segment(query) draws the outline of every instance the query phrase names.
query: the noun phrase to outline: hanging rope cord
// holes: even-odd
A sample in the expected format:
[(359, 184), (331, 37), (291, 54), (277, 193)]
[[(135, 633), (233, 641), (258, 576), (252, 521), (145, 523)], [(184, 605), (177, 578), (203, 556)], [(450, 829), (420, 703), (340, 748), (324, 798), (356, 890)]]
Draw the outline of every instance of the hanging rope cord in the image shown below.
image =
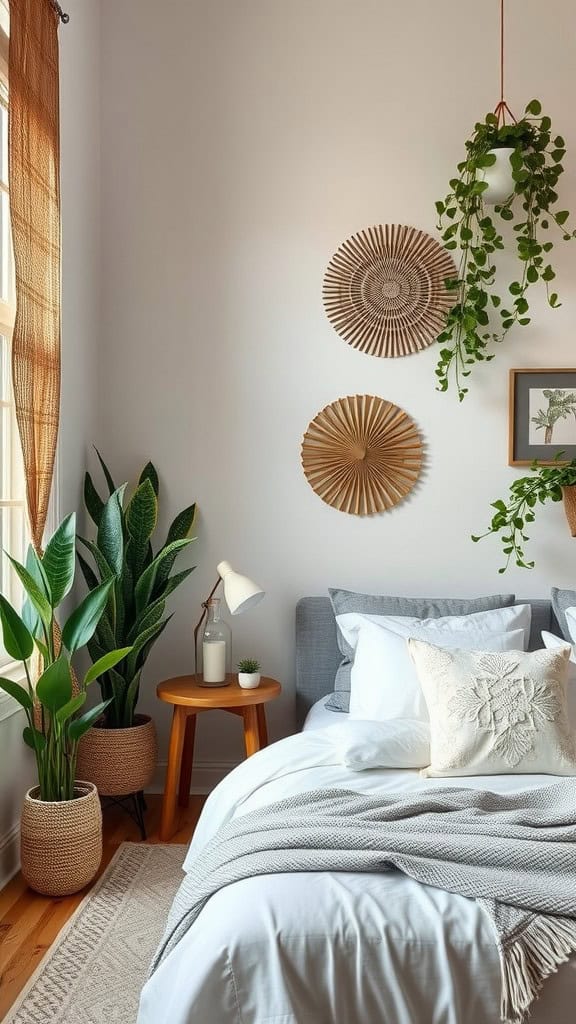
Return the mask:
[(494, 112), (497, 118), (499, 127), (506, 124), (506, 115), (508, 114), (512, 121), (516, 124), (516, 119), (513, 114), (504, 97), (505, 69), (505, 0), (500, 0), (500, 100), (497, 105)]

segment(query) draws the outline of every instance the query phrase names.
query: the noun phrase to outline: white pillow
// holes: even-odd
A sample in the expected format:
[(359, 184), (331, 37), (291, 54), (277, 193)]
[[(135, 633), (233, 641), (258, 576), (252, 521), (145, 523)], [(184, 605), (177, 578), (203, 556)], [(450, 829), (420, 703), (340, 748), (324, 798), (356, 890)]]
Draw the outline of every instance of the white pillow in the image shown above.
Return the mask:
[(349, 645), (355, 650), (358, 638), (358, 631), (368, 622), (378, 625), (406, 637), (413, 635), (414, 628), (430, 630), (442, 635), (447, 633), (462, 635), (463, 633), (500, 634), (520, 629), (525, 631), (523, 650), (527, 650), (530, 633), (531, 619), (531, 605), (517, 605), (458, 616), (447, 616), (435, 618), (421, 618), (405, 616), (346, 613), (336, 616), (337, 623)]
[[(350, 718), (372, 720), (413, 719), (425, 722), (429, 721), (426, 703), (406, 643), (407, 637), (412, 636), (447, 647), (461, 647), (465, 649), (485, 648), (498, 651), (524, 649), (526, 638), (526, 629), (516, 629), (507, 633), (492, 633), (467, 629), (452, 633), (449, 629), (434, 629), (430, 624), (439, 620), (418, 620), (399, 617), (392, 623), (393, 630), (378, 624), (373, 620), (390, 617), (361, 616), (350, 613), (337, 618), (363, 620), (352, 624), (348, 622), (341, 625), (349, 643), (356, 648), (351, 673)], [(516, 619), (526, 622), (525, 613)], [(476, 618), (472, 615), (454, 618)]]
[(405, 719), (392, 721), (346, 721), (328, 728), (336, 743), (338, 760), (352, 771), (361, 771), (376, 768), (421, 768), (430, 764), (430, 728), (428, 723)]
[(410, 639), (408, 643), (430, 711), (431, 745), (431, 764), (423, 773), (428, 777), (449, 777), (496, 774), (539, 774), (576, 775), (576, 746), (568, 715), (566, 697), (569, 654), (568, 644), (556, 650), (541, 650), (529, 653), (514, 651), (497, 654), (483, 650), (467, 651), (461, 649), (447, 650), (417, 639)]

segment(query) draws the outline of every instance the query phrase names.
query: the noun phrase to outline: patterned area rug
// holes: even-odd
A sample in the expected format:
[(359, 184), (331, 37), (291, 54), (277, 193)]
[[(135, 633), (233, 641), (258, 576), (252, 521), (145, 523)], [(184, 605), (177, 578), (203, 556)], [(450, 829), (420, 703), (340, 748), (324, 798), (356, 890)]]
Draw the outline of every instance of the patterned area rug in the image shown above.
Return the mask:
[(150, 845), (124, 842), (97, 884), (85, 898), (60, 934), (4, 1020), (4, 1024), (135, 1024), (140, 994), (154, 950), (161, 937), (169, 908), (182, 877), (181, 868), (187, 847), (183, 845)]

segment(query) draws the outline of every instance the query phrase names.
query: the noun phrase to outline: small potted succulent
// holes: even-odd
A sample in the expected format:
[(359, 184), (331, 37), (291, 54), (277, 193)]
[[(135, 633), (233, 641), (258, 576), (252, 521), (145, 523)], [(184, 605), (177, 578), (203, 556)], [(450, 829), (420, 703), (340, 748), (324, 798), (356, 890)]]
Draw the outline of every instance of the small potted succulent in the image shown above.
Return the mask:
[(506, 562), (498, 571), (504, 573), (513, 559), (517, 567), (531, 569), (535, 563), (526, 560), (523, 548), (525, 542), (529, 540), (526, 529), (535, 520), (537, 507), (546, 503), (563, 501), (568, 524), (572, 537), (576, 537), (576, 459), (566, 463), (560, 463), (563, 453), (559, 453), (552, 464), (542, 465), (536, 461), (531, 464), (532, 475), (519, 478), (511, 485), (508, 501), (500, 499), (491, 504), (495, 510), (488, 531), (480, 536), (472, 536), (472, 540), (476, 542), (492, 534), (500, 534)]
[(246, 658), (239, 661), (238, 666), (238, 682), (240, 687), (246, 689), (250, 689), (258, 687), (261, 679), (260, 668), (260, 664), (256, 659)]

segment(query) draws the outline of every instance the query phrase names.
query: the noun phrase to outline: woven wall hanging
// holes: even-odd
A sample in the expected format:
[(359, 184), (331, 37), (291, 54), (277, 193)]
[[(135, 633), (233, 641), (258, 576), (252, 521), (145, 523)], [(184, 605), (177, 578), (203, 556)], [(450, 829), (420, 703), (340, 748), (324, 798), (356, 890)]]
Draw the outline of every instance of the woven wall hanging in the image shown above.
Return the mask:
[(328, 504), (339, 510), (356, 515), (369, 515), (389, 509), (401, 502), (414, 487), (421, 469), (423, 457), (422, 441), (414, 422), (401, 408), (378, 397), (363, 395), (342, 398), (325, 407), (311, 422), (303, 438), (301, 455), (304, 472), (313, 490)]
[(447, 291), (444, 280), (457, 277), (456, 267), (448, 253), (437, 241), (424, 232), (404, 225), (378, 225), (355, 234), (343, 243), (330, 261), (324, 278), (323, 299), (327, 315), (338, 334), (354, 347), (367, 354), (383, 357), (405, 356), (417, 352), (435, 341), (445, 325), (445, 315), (453, 304), (453, 293)]

